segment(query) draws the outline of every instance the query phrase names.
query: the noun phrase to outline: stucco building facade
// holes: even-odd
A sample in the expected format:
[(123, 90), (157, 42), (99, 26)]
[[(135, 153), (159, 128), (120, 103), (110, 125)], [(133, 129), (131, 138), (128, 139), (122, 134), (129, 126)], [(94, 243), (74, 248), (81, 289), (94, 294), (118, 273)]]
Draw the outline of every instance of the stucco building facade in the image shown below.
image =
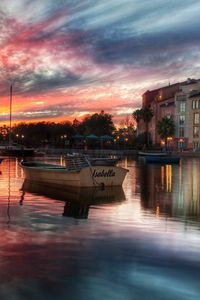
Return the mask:
[(171, 117), (173, 120), (175, 116), (175, 94), (179, 91), (180, 83), (176, 83), (176, 84), (166, 86), (159, 89), (154, 90), (145, 92), (142, 96), (142, 108), (147, 107), (151, 108), (153, 112), (153, 117), (149, 124), (149, 132), (151, 136), (152, 142), (154, 144), (160, 144), (160, 137), (157, 132), (156, 127), (159, 120), (166, 116)]
[(200, 146), (200, 80), (196, 80), (192, 79), (194, 80), (189, 80), (184, 84), (180, 86), (180, 91), (175, 94), (175, 126), (176, 130), (175, 134), (175, 138), (177, 142), (177, 148), (183, 148), (198, 150)]
[[(174, 147), (181, 149), (200, 149), (200, 80), (188, 79), (183, 82), (170, 85), (157, 89), (150, 91), (146, 91), (142, 96), (142, 108), (148, 107), (152, 109), (153, 113), (153, 118), (149, 123), (148, 128), (153, 144), (161, 144), (161, 139), (157, 132), (157, 129), (156, 129), (158, 121), (167, 116), (173, 119), (175, 124), (175, 134), (171, 142)], [(145, 131), (145, 127), (142, 120), (139, 124), (138, 134)]]

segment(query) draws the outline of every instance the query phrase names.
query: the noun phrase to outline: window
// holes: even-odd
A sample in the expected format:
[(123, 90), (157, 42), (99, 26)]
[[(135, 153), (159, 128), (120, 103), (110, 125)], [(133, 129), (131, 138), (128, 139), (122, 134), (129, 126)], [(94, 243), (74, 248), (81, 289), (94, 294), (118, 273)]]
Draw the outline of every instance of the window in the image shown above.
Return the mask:
[(193, 136), (194, 138), (198, 138), (199, 136), (199, 127), (195, 126), (193, 129)]
[(185, 128), (181, 127), (179, 129), (179, 137), (184, 137), (184, 129)]
[[(184, 125), (185, 123), (185, 116), (184, 115), (180, 115), (179, 118), (179, 125)], [(196, 123), (195, 122), (195, 124), (196, 124)]]
[(199, 124), (200, 118), (199, 117), (199, 113), (194, 113), (194, 120), (193, 118), (194, 122), (195, 126), (197, 124)]
[(200, 109), (200, 105), (199, 100), (193, 100), (192, 103), (192, 109)]
[(180, 107), (180, 112), (185, 112), (186, 110), (186, 102), (184, 101), (180, 101), (180, 105), (179, 109)]

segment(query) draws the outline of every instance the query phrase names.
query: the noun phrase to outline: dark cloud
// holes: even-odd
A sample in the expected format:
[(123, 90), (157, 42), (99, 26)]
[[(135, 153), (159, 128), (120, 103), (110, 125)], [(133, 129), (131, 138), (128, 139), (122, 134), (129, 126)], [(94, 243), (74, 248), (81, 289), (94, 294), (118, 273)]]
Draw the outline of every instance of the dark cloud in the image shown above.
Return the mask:
[(137, 36), (124, 38), (123, 36), (114, 38), (116, 37), (105, 38), (101, 31), (87, 32), (79, 33), (78, 38), (72, 41), (73, 45), (81, 47), (83, 45), (88, 45), (87, 52), (88, 50), (88, 55), (92, 56), (98, 64), (124, 64), (126, 65), (131, 64), (138, 67), (149, 66), (158, 66), (161, 64), (165, 64), (176, 61), (180, 58), (186, 58), (189, 60), (191, 57), (191, 53), (188, 58), (188, 52), (200, 45), (200, 33), (197, 26), (190, 28), (184, 28), (175, 30), (144, 34)]
[[(42, 69), (40, 73), (29, 72), (23, 73), (25, 72), (15, 74), (10, 81), (14, 87), (15, 95), (19, 94), (24, 96), (28, 96), (36, 94), (42, 94), (48, 91), (57, 90), (71, 86), (79, 85), (85, 81), (79, 76), (77, 76), (71, 72), (67, 71), (62, 71), (53, 73), (49, 75), (48, 70)], [(2, 84), (2, 94), (7, 94), (7, 86), (5, 89), (5, 85)]]

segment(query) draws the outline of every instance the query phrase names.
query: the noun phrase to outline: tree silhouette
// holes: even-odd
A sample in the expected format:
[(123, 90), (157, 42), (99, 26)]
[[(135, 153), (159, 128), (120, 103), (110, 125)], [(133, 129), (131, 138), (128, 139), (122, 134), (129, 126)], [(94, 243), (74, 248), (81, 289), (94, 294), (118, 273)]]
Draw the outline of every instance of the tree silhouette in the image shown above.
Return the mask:
[(81, 126), (84, 128), (84, 134), (88, 135), (90, 134), (94, 134), (98, 136), (104, 135), (109, 134), (107, 135), (112, 135), (112, 133), (114, 130), (115, 129), (114, 124), (112, 120), (112, 116), (110, 114), (104, 113), (103, 110), (100, 114), (96, 113), (90, 116), (87, 116), (83, 121)]
[(175, 131), (175, 125), (173, 119), (170, 117), (166, 116), (159, 120), (157, 124), (157, 129), (159, 136), (165, 140), (165, 144), (167, 144), (167, 137), (173, 136)]
[(143, 108), (139, 109), (138, 109), (133, 112), (133, 116), (134, 120), (138, 123), (136, 124), (139, 125), (139, 123), (142, 119), (145, 124), (145, 129), (146, 141), (146, 145), (148, 148), (149, 144), (149, 123), (154, 115), (152, 109), (148, 107)]

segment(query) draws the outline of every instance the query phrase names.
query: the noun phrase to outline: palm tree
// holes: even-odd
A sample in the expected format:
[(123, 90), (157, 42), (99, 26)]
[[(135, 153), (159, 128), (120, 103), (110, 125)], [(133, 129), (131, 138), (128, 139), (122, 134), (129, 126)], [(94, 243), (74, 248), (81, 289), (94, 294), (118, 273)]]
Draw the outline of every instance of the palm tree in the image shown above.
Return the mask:
[(148, 127), (149, 123), (151, 120), (153, 116), (154, 115), (152, 110), (148, 107), (146, 107), (144, 108), (138, 109), (133, 112), (133, 117), (137, 124), (138, 125), (141, 119), (142, 120), (143, 120), (145, 124), (146, 143), (147, 147), (149, 146), (149, 132)]
[(146, 131), (145, 129), (147, 140), (147, 148), (149, 145), (149, 123), (151, 120), (154, 114), (151, 108), (147, 107), (146, 107), (142, 109), (142, 118), (145, 124)]
[(133, 118), (136, 122), (137, 124), (138, 126), (138, 124), (142, 118), (142, 109), (137, 109), (133, 112), (132, 116), (133, 114)]
[(157, 129), (159, 136), (165, 140), (165, 145), (167, 145), (167, 138), (174, 135), (175, 129), (175, 125), (173, 119), (170, 117), (166, 116), (159, 120), (157, 124)]

